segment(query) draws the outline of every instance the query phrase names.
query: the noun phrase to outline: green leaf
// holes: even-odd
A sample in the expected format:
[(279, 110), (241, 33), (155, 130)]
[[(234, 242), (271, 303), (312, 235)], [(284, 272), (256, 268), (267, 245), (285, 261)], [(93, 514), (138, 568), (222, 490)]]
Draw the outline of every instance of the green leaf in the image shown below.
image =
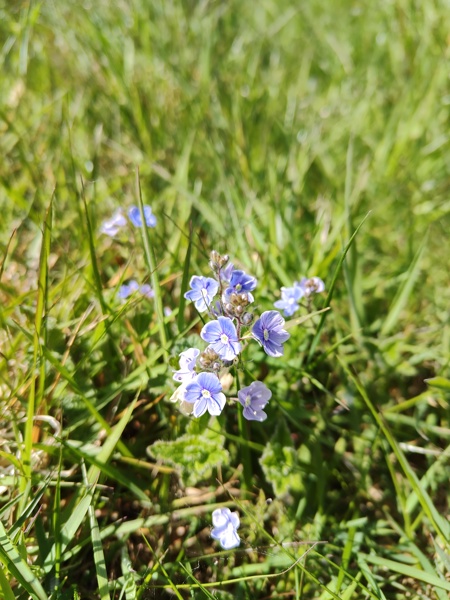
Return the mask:
[(446, 391), (450, 391), (450, 380), (446, 378), (439, 376), (436, 377), (423, 380), (431, 387), (434, 387), (440, 389), (442, 389)]
[(173, 441), (158, 441), (149, 447), (148, 451), (156, 460), (160, 460), (178, 469), (183, 482), (187, 486), (195, 486), (198, 482), (210, 478), (216, 466), (229, 463), (229, 453), (224, 447), (225, 437), (213, 428), (208, 428), (201, 434), (186, 434)]

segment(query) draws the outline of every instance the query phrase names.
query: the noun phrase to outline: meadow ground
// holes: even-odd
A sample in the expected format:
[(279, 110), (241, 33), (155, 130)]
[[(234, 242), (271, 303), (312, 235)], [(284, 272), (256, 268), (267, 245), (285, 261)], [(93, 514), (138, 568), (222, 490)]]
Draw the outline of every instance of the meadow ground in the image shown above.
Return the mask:
[[(0, 248), (0, 599), (102, 599), (379, 599), (448, 600), (450, 590), (449, 526), (450, 354), (450, 182), (450, 7), (446, 1), (195, 0), (19, 0), (0, 3), (0, 149)], [(187, 414), (173, 376), (181, 351), (208, 345), (199, 335), (212, 317), (184, 297), (192, 276), (213, 277), (208, 264), (212, 250), (229, 255), (235, 267), (258, 279), (251, 311), (255, 322), (280, 299), (280, 288), (314, 275), (325, 281), (325, 292), (303, 297), (297, 311), (285, 321), (290, 336), (278, 357), (247, 336), (242, 353), (219, 375), (228, 402), (219, 416)], [(265, 421), (246, 420), (236, 392), (257, 379), (272, 391)], [(239, 545), (212, 539), (212, 512), (226, 507), (239, 514)], [(134, 205), (138, 221), (150, 204), (157, 226), (136, 227), (125, 215)], [(103, 232), (119, 208), (125, 216), (114, 236)]]

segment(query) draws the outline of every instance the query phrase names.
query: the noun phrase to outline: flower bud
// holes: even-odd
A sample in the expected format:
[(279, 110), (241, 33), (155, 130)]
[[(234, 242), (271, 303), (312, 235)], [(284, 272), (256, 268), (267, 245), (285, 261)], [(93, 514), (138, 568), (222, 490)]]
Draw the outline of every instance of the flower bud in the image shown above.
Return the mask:
[(254, 314), (252, 313), (247, 312), (242, 316), (241, 320), (244, 326), (245, 324), (246, 326), (251, 324), (254, 318)]

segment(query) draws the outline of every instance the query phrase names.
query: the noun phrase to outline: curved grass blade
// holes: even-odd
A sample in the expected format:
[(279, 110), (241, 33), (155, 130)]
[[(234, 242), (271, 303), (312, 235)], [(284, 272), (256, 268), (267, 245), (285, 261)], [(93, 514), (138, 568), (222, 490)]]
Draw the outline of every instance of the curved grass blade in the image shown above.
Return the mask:
[[(330, 306), (330, 305), (338, 275), (341, 269), (346, 256), (359, 231), (371, 213), (370, 210), (355, 230), (343, 251), (334, 272), (333, 276), (325, 302), (325, 306)], [(328, 313), (324, 313), (321, 318), (311, 344), (307, 359), (307, 363), (310, 362), (317, 346), (326, 317)]]

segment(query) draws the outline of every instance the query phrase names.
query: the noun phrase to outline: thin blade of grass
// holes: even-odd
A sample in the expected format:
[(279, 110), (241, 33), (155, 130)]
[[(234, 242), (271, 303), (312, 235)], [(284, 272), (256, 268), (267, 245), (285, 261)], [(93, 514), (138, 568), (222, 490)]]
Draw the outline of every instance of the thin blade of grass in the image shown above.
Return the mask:
[[(32, 373), (29, 391), (26, 422), (24, 435), (23, 466), (23, 474), (19, 488), (20, 492), (24, 492), (28, 482), (31, 478), (31, 460), (34, 418), (36, 406), (42, 398), (45, 382), (45, 361), (41, 360), (41, 339), (47, 303), (48, 285), (48, 260), (50, 253), (52, 218), (53, 195), (47, 209), (44, 222), (39, 266), (37, 300), (33, 339), (33, 354)], [(19, 506), (19, 515), (27, 499), (24, 495)], [(39, 370), (39, 382), (36, 375)]]
[(370, 563), (387, 569), (418, 581), (421, 581), (430, 585), (436, 588), (445, 590), (450, 592), (450, 582), (447, 581), (429, 573), (412, 566), (385, 558), (380, 556), (370, 555), (362, 555), (365, 561)]
[[(368, 212), (356, 229), (352, 235), (349, 241), (346, 245), (342, 253), (335, 270), (332, 279), (325, 302), (325, 306), (329, 306), (333, 295), (335, 285), (341, 268), (348, 252), (359, 231), (371, 213)], [(311, 344), (307, 359), (307, 363), (310, 362), (317, 346), (327, 314), (325, 312), (322, 316)]]
[(93, 505), (90, 505), (88, 510), (90, 527), (94, 561), (97, 578), (98, 592), (101, 600), (111, 600), (111, 597), (109, 593), (107, 571), (104, 553), (100, 536), (98, 523), (95, 514), (95, 510)]
[(87, 202), (86, 200), (83, 181), (81, 181), (82, 190), (81, 195), (84, 211), (84, 215), (87, 227), (88, 242), (91, 264), (94, 286), (103, 314), (109, 314), (109, 311), (103, 295), (103, 288), (97, 262), (97, 258), (95, 248), (92, 225)]
[(387, 424), (384, 419), (382, 414), (377, 411), (368, 396), (364, 388), (358, 379), (343, 362), (338, 356), (339, 361), (349, 378), (354, 384), (372, 414), (375, 421), (391, 447), (404, 473), (417, 496), (424, 511), (445, 546), (450, 549), (450, 525), (446, 520), (442, 518), (425, 489), (423, 489), (417, 476), (410, 466), (403, 452), (397, 443)]
[(9, 537), (1, 521), (0, 522), (0, 560), (5, 566), (7, 570), (27, 592), (33, 599), (42, 600), (47, 600), (47, 596), (40, 582), (27, 563), (22, 557), (18, 550)]
[(155, 256), (154, 248), (150, 241), (150, 236), (145, 217), (139, 174), (139, 169), (136, 167), (136, 194), (142, 222), (141, 232), (143, 241), (145, 258), (151, 278), (154, 295), (154, 301), (158, 325), (158, 330), (164, 357), (167, 364), (169, 359), (166, 326), (165, 322), (161, 291)]
[(428, 235), (426, 235), (419, 248), (409, 268), (405, 274), (405, 279), (394, 298), (390, 307), (386, 318), (381, 328), (380, 335), (385, 336), (389, 334), (395, 326), (398, 321), (400, 314), (406, 305), (411, 294), (417, 279), (419, 277), (421, 266), (421, 261), (428, 237)]
[(190, 264), (192, 244), (192, 223), (190, 223), (189, 232), (189, 238), (183, 272), (180, 294), (179, 303), (179, 309), (177, 323), (178, 330), (179, 332), (183, 331), (185, 327), (184, 310), (186, 302), (184, 295), (187, 290), (190, 272)]

